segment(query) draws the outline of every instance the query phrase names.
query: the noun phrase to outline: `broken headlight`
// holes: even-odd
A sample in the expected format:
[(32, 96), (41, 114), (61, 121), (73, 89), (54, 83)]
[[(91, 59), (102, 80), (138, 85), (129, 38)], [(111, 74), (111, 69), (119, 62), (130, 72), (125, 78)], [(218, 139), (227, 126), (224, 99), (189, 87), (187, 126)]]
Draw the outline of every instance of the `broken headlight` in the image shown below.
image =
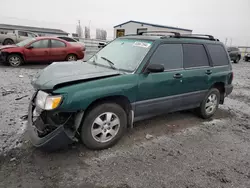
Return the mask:
[(52, 110), (58, 107), (60, 104), (62, 100), (62, 96), (60, 95), (53, 96), (48, 94), (48, 93), (42, 91), (38, 91), (35, 102), (38, 107), (45, 110)]

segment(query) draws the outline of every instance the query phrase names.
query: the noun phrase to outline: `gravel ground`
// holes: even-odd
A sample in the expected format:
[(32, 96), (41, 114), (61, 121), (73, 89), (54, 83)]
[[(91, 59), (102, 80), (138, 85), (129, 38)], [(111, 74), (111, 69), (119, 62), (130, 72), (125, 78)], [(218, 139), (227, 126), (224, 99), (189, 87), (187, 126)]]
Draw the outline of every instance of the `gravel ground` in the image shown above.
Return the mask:
[[(250, 187), (250, 63), (241, 62), (233, 65), (234, 73), (234, 90), (212, 119), (205, 121), (197, 117), (192, 112), (182, 112), (174, 113), (135, 123), (135, 128), (127, 133), (117, 145), (109, 149), (100, 151), (90, 151), (80, 144), (70, 146), (67, 150), (51, 153), (44, 153), (31, 146), (25, 132), (28, 103), (33, 90), (30, 84), (30, 78), (47, 65), (28, 65), (15, 69), (8, 67), (0, 66), (0, 170), (0, 187), (49, 188), (63, 187), (102, 188), (165, 188), (170, 187), (197, 188), (234, 187), (239, 188)], [(146, 136), (148, 134), (153, 136)]]

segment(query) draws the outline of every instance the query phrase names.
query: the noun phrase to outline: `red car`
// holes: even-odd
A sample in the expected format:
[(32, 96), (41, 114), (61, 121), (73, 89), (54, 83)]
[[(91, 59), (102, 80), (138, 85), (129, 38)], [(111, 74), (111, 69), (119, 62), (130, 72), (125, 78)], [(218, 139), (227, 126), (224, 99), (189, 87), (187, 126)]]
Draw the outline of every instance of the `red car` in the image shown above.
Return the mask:
[(7, 63), (12, 66), (16, 67), (20, 65), (25, 62), (39, 62), (70, 61), (75, 61), (79, 59), (83, 59), (85, 52), (85, 47), (81, 45), (75, 45), (61, 39), (53, 37), (39, 37), (35, 38), (31, 38), (23, 41), (14, 45), (0, 46), (0, 61)]

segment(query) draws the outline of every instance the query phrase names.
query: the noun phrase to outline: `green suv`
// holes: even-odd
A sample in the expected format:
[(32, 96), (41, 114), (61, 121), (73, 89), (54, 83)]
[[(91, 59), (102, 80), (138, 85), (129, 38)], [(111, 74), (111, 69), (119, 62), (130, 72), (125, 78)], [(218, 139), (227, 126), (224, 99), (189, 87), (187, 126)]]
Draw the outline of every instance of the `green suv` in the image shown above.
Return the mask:
[(232, 92), (232, 87), (233, 74), (229, 56), (223, 44), (212, 36), (181, 35), (177, 33), (170, 33), (166, 35), (143, 33), (144, 34), (126, 36), (115, 39), (97, 53), (86, 62), (62, 62), (54, 63), (42, 70), (38, 76), (32, 80), (35, 91), (29, 107), (28, 128), (30, 139), (34, 146), (48, 150), (53, 150), (64, 147), (73, 142), (81, 140), (89, 149), (104, 149), (112, 146), (121, 138), (128, 128), (133, 127), (133, 122), (165, 113), (189, 109), (194, 109), (203, 118), (209, 118), (215, 114), (219, 104), (223, 104), (225, 97)]

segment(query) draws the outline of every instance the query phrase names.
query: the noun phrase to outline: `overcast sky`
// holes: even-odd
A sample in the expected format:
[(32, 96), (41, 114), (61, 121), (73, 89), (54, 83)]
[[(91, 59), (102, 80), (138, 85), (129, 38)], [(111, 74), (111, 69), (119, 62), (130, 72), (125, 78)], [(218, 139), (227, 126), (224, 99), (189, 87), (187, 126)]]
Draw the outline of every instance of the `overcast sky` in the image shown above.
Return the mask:
[(20, 24), (32, 26), (43, 27), (59, 28), (69, 32), (75, 32), (77, 20), (81, 20), (82, 27), (90, 25), (92, 36), (96, 28), (102, 28), (108, 30), (108, 38), (113, 38), (113, 26), (130, 20), (134, 20), (164, 25), (181, 27), (193, 30), (193, 33), (200, 33), (211, 34), (219, 38), (224, 42), (227, 36), (229, 44), (232, 38), (233, 45), (246, 45), (250, 46), (250, 0), (175, 0), (155, 0), (151, 1), (139, 0), (126, 0), (122, 1), (108, 0), (22, 0), (0, 0), (0, 23), (13, 24)]

